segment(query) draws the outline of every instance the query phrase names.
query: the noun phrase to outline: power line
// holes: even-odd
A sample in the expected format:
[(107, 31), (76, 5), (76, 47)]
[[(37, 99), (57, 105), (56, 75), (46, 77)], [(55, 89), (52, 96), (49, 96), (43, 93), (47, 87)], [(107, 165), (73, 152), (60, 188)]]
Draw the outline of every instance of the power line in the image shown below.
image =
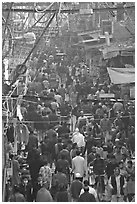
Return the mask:
[[(116, 10), (131, 9), (135, 9), (135, 6), (128, 6), (123, 8), (119, 7), (115, 7), (103, 8), (93, 8), (93, 12), (97, 12), (112, 11)], [(34, 9), (27, 9), (21, 8), (23, 9), (17, 8), (14, 8), (10, 9), (10, 11), (15, 12), (31, 12), (36, 13), (38, 12), (37, 10), (33, 8)], [(72, 14), (81, 12), (80, 11), (80, 9), (63, 9), (59, 12), (62, 13), (67, 13)], [(53, 13), (57, 12), (57, 9), (54, 9), (50, 10), (52, 9), (48, 9), (45, 11), (44, 12), (45, 13)], [(3, 8), (2, 11), (4, 12), (8, 12), (9, 10), (9, 8)], [(39, 11), (40, 12), (43, 13), (43, 8), (42, 10), (41, 8)]]

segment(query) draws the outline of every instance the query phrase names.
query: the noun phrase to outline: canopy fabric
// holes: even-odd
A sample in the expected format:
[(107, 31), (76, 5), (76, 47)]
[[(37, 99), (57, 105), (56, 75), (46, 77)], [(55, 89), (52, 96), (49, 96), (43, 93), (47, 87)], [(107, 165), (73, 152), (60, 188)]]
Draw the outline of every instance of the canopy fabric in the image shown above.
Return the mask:
[(135, 68), (118, 68), (108, 67), (107, 69), (112, 83), (115, 84), (119, 84), (134, 83), (135, 81)]

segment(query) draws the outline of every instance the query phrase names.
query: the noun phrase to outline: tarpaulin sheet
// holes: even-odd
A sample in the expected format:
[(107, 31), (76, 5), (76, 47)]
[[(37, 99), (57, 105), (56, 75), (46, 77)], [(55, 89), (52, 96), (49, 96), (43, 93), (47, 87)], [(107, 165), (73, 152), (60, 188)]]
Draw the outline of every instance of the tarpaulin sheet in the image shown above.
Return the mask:
[(108, 68), (107, 68), (111, 81), (114, 84), (119, 84), (134, 83), (135, 81), (135, 68), (116, 68), (110, 67)]

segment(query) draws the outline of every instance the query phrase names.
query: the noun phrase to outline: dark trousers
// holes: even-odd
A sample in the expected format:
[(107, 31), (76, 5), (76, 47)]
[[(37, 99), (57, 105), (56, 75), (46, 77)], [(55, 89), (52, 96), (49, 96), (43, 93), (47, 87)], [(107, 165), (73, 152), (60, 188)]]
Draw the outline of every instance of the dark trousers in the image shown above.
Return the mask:
[[(102, 186), (103, 194), (105, 191), (105, 187), (104, 180), (104, 176), (101, 176), (100, 179), (101, 179), (100, 182)], [(96, 186), (99, 179), (98, 175), (95, 179), (95, 186)]]
[(127, 197), (129, 202), (131, 202), (135, 194), (128, 194)]

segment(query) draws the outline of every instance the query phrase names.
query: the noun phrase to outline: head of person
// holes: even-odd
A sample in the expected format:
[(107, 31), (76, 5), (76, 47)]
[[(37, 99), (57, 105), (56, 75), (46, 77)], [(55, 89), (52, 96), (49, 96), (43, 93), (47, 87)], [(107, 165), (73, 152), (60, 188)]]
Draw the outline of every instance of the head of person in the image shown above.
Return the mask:
[(83, 184), (84, 182), (84, 186), (89, 186), (89, 181), (88, 180), (84, 180)]
[(116, 152), (119, 153), (121, 152), (121, 148), (119, 146), (116, 148)]
[(58, 138), (58, 143), (61, 143), (62, 142), (62, 138)]
[(115, 140), (115, 145), (118, 149), (120, 141), (117, 137)]
[(102, 104), (100, 102), (98, 105), (98, 108), (102, 108)]
[(77, 147), (77, 143), (73, 143), (72, 145), (72, 149), (75, 149)]
[(96, 155), (96, 159), (99, 160), (101, 158), (100, 154), (97, 153)]
[(131, 182), (135, 181), (135, 179), (134, 175), (131, 175), (127, 177), (127, 182)]
[(29, 131), (30, 136), (31, 135), (35, 132), (31, 129)]
[(122, 159), (119, 163), (119, 168), (122, 169), (124, 167), (124, 163)]
[(84, 112), (82, 111), (80, 111), (80, 116), (84, 116)]
[(102, 144), (101, 141), (102, 140), (98, 140), (96, 144), (96, 146), (100, 148)]
[(132, 168), (133, 164), (132, 160), (129, 160), (127, 163), (128, 168)]
[(78, 156), (80, 156), (80, 152), (81, 153), (78, 149), (76, 152), (77, 157)]
[(104, 116), (105, 120), (107, 118), (107, 114), (105, 112)]
[(119, 176), (120, 174), (120, 169), (121, 168), (117, 167), (114, 169), (114, 174), (115, 176)]
[(111, 162), (113, 163), (117, 162), (116, 161), (115, 155), (111, 155)]
[(67, 144), (65, 142), (63, 145), (63, 149), (67, 149)]
[(42, 160), (43, 167), (44, 165), (45, 167), (48, 163), (47, 159), (44, 157)]
[(92, 125), (93, 124), (94, 118), (95, 117), (91, 117), (89, 121)]
[(46, 106), (45, 105), (44, 101), (43, 103), (42, 101), (42, 107)]
[(118, 112), (116, 114), (117, 119), (120, 119), (121, 118), (121, 114), (122, 113)]
[(64, 184), (65, 183), (60, 183), (58, 187), (58, 190), (61, 191), (61, 192), (66, 190), (66, 188)]
[(127, 154), (123, 153), (122, 155), (122, 159), (124, 163), (125, 162), (127, 158)]
[(76, 128), (75, 131), (77, 134), (79, 132), (79, 128)]
[(11, 154), (10, 152), (9, 157), (12, 161), (15, 157), (16, 156), (12, 153)]
[(50, 55), (49, 57), (49, 61), (52, 62), (54, 59), (53, 55)]
[(84, 186), (84, 192), (89, 192), (89, 187), (88, 186)]
[(79, 180), (81, 177), (80, 173), (76, 173), (75, 175), (75, 179)]
[(61, 154), (61, 159), (63, 160), (67, 159), (66, 158), (65, 154)]
[(42, 180), (42, 176), (43, 175), (39, 174), (37, 180), (38, 184), (42, 186), (43, 182)]
[(61, 173), (62, 173), (62, 167), (58, 167), (58, 172)]
[(23, 175), (22, 177), (22, 181), (26, 186), (28, 184), (29, 180), (29, 176), (27, 175)]
[(63, 84), (61, 84), (61, 88), (63, 88)]
[(94, 153), (95, 155), (96, 151), (96, 147), (94, 145), (92, 148), (92, 153)]
[(109, 138), (107, 141), (107, 145), (110, 146), (112, 146), (113, 145), (111, 140)]
[(13, 192), (14, 194), (20, 192), (20, 188), (19, 185), (14, 185), (13, 188)]
[(45, 180), (47, 181), (43, 181), (42, 186), (43, 187), (47, 189), (49, 189), (50, 185), (49, 181)]

